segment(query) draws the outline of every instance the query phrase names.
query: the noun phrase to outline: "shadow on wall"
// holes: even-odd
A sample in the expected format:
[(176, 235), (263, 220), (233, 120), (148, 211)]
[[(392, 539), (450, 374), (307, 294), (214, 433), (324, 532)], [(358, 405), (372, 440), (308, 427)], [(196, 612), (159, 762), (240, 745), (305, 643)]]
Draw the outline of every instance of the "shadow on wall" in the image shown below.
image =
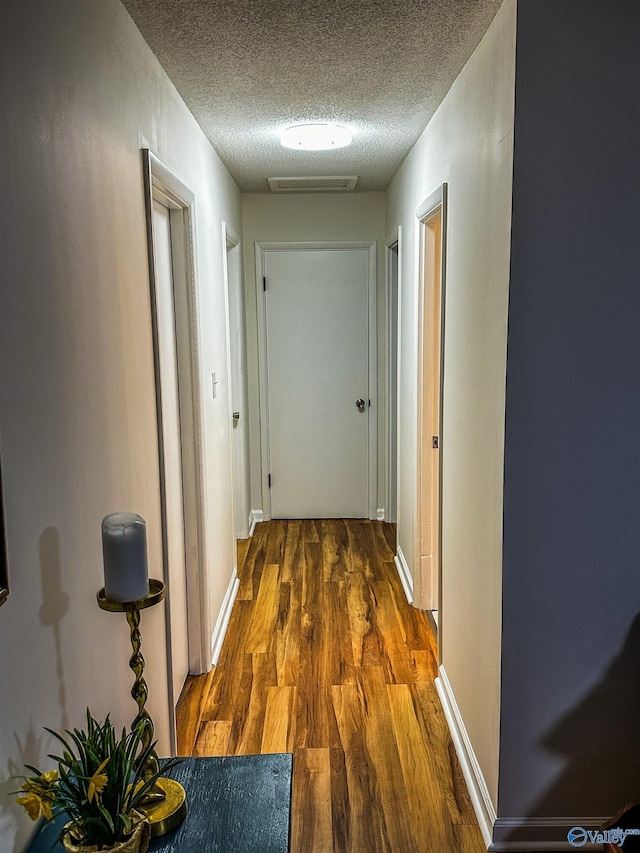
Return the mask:
[(69, 725), (67, 716), (66, 693), (60, 635), (60, 623), (69, 609), (69, 596), (61, 590), (61, 571), (59, 535), (57, 529), (49, 527), (44, 530), (39, 541), (39, 547), (41, 570), (41, 580), (42, 602), (39, 612), (39, 622), (44, 627), (51, 627), (53, 632), (55, 658), (56, 662), (56, 674), (58, 681), (58, 703), (61, 714), (61, 729), (67, 729)]
[[(620, 814), (626, 807), (640, 800), (640, 613), (633, 621), (622, 650), (609, 667), (601, 681), (586, 696), (583, 701), (569, 712), (540, 741), (543, 748), (565, 759), (565, 768), (555, 782), (527, 812), (532, 817), (558, 816), (606, 817)], [(520, 833), (516, 829), (508, 840), (518, 840)], [(624, 849), (632, 851), (629, 838)]]

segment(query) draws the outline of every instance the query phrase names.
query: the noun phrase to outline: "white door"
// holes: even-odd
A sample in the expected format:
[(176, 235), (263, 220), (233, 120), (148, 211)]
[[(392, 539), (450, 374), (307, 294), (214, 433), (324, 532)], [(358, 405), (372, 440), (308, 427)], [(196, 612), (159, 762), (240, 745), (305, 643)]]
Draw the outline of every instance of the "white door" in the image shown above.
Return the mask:
[(369, 375), (369, 253), (367, 249), (315, 250), (264, 251), (269, 447), (269, 470), (271, 477), (271, 517), (278, 518), (369, 517)]
[(161, 421), (160, 448), (163, 471), (165, 541), (166, 555), (167, 614), (170, 624), (170, 665), (174, 707), (177, 701), (189, 671), (188, 651), (186, 579), (181, 447), (173, 284), (170, 213), (165, 206), (153, 200), (153, 229), (160, 392), (160, 411)]

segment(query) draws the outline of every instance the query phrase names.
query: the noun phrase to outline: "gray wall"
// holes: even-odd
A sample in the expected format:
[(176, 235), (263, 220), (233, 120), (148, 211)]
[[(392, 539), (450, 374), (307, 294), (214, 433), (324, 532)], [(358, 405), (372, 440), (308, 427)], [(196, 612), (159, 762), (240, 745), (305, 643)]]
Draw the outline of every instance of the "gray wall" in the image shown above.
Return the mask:
[(608, 816), (640, 794), (640, 164), (640, 5), (634, 0), (518, 0), (515, 147), (507, 382), (504, 522), (502, 714), (498, 816)]

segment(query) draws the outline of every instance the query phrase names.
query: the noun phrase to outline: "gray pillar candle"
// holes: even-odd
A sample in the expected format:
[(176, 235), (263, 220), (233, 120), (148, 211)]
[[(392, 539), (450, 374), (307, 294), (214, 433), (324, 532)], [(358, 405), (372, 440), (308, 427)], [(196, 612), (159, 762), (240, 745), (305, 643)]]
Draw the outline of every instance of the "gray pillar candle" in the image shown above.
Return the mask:
[(122, 602), (138, 601), (148, 595), (149, 591), (146, 539), (146, 525), (144, 519), (137, 514), (126, 512), (120, 512), (108, 515), (102, 520), (102, 535), (104, 566), (105, 596), (107, 600)]

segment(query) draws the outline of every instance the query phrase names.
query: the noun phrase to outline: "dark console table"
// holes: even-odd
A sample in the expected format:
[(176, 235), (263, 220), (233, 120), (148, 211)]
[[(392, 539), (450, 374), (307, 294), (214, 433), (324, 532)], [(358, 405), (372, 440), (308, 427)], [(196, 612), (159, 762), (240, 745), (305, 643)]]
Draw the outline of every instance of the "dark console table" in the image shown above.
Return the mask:
[[(163, 837), (152, 840), (148, 853), (255, 853), (289, 853), (292, 765), (292, 754), (260, 755), (200, 758), (186, 758), (167, 774), (181, 783), (187, 792), (188, 816), (177, 829)], [(56, 825), (49, 825), (35, 837), (27, 853), (62, 853), (63, 848), (55, 839), (64, 821), (60, 819)]]

